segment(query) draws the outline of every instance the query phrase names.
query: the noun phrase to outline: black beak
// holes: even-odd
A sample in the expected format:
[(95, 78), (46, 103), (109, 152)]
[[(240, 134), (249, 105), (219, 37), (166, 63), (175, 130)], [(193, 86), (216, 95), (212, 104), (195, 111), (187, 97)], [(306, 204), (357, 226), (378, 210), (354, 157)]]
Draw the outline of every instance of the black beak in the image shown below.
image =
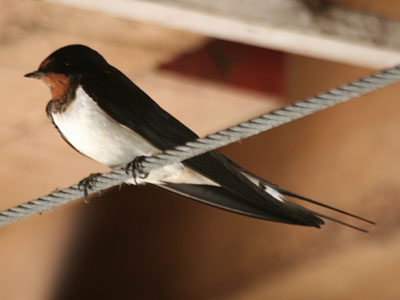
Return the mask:
[(36, 72), (32, 72), (24, 75), (24, 77), (39, 79), (43, 77), (44, 75), (44, 73), (39, 71), (34, 71)]

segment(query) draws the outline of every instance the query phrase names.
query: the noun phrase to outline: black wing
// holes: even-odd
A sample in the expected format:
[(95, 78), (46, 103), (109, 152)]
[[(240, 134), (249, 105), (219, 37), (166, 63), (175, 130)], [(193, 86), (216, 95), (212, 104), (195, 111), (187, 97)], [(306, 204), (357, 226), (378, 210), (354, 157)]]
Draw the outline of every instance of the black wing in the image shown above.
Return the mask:
[[(142, 136), (156, 147), (162, 150), (170, 149), (189, 141), (195, 140), (198, 136), (155, 103), (151, 98), (124, 75), (115, 68), (110, 68), (100, 75), (96, 74), (83, 74), (80, 79), (80, 84), (89, 95), (96, 101), (99, 106), (118, 122), (130, 128)], [(228, 195), (234, 195), (232, 201), (243, 201), (246, 205), (257, 208), (259, 212), (273, 216), (278, 220), (288, 223), (299, 224), (318, 227), (324, 223), (310, 211), (292, 202), (282, 202), (277, 200), (252, 183), (235, 168), (230, 162), (217, 152), (212, 151), (182, 162), (187, 166), (217, 183), (228, 192)], [(226, 209), (237, 212), (237, 209), (230, 208), (227, 204)]]

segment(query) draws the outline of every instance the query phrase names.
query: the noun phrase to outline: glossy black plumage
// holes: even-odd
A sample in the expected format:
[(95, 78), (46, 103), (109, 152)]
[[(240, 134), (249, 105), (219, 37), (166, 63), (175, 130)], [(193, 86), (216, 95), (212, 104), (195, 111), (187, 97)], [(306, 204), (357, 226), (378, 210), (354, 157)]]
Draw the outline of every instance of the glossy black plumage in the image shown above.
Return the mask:
[[(197, 138), (196, 134), (157, 105), (153, 100), (122, 73), (112, 67), (94, 74), (81, 74), (79, 84), (83, 86), (85, 90), (104, 111), (114, 119), (138, 133), (156, 147), (162, 150), (168, 150)], [(258, 206), (259, 214), (273, 215), (275, 219), (281, 222), (314, 226), (318, 227), (324, 222), (308, 211), (291, 203), (283, 204), (261, 190), (241, 174), (219, 153), (213, 151), (182, 162), (187, 166), (218, 183), (225, 189), (226, 198), (231, 197), (236, 197), (235, 193), (241, 195), (241, 200), (250, 202)], [(183, 189), (187, 191), (188, 187), (174, 185), (176, 189)], [(207, 190), (207, 186), (203, 186), (203, 190)], [(253, 215), (247, 211), (246, 215)], [(225, 204), (225, 209), (230, 210)], [(246, 206), (242, 204), (243, 210)], [(271, 201), (266, 201), (268, 197)], [(224, 206), (221, 202), (220, 206)], [(269, 209), (265, 210), (259, 208)]]
[[(197, 135), (155, 103), (152, 99), (121, 72), (107, 63), (102, 56), (95, 51), (85, 46), (79, 45), (73, 45), (59, 49), (47, 58), (41, 65), (38, 71), (28, 74), (29, 77), (44, 76), (55, 73), (67, 76), (70, 84), (70, 90), (65, 95), (65, 99), (53, 99), (53, 103), (62, 103), (66, 107), (75, 101), (76, 91), (79, 87), (96, 103), (102, 112), (122, 126), (128, 128), (143, 138), (142, 142), (150, 144), (159, 151), (170, 149), (196, 139)], [(293, 196), (297, 195), (271, 185), (267, 186), (275, 192), (269, 193), (261, 184), (255, 184), (255, 180), (261, 179), (243, 169), (216, 151), (212, 151), (183, 162), (184, 168), (192, 170), (212, 181), (213, 184), (186, 182), (183, 177), (181, 182), (159, 182), (158, 186), (207, 204), (237, 213), (262, 219), (285, 223), (319, 227), (325, 223), (318, 217), (323, 215), (314, 212), (286, 199), (282, 200), (284, 194)], [(63, 111), (54, 112), (50, 106), (47, 110), (50, 118), (57, 128), (57, 123), (53, 119), (55, 113), (62, 115)], [(73, 148), (79, 148), (71, 142), (64, 136)], [(59, 128), (60, 134), (65, 135)], [(80, 150), (83, 154), (91, 156)]]

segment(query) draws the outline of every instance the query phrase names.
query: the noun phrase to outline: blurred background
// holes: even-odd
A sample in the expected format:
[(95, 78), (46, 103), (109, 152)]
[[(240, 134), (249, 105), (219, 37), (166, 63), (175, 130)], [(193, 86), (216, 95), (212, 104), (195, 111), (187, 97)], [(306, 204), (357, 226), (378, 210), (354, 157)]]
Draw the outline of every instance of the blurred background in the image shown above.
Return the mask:
[[(10, 300), (73, 299), (400, 299), (400, 293), (400, 196), (399, 83), (378, 91), (221, 149), (223, 153), (251, 171), (284, 188), (376, 221), (368, 235), (329, 222), (320, 230), (260, 221), (218, 210), (151, 187), (116, 187), (93, 198), (88, 205), (79, 200), (0, 229), (0, 299)], [(90, 173), (108, 171), (105, 167), (78, 154), (63, 141), (46, 118), (45, 107), (51, 96), (47, 87), (22, 75), (36, 69), (42, 60), (59, 47), (80, 42), (95, 49), (133, 80), (163, 107), (200, 135), (211, 133), (292, 102), (369, 74), (378, 69), (394, 66), (400, 62), (400, 3), (395, 0), (370, 1), (366, 0), (268, 0), (229, 0), (75, 1), (0, 0), (0, 88), (1, 92), (0, 143), (1, 209), (5, 209), (75, 183)]]

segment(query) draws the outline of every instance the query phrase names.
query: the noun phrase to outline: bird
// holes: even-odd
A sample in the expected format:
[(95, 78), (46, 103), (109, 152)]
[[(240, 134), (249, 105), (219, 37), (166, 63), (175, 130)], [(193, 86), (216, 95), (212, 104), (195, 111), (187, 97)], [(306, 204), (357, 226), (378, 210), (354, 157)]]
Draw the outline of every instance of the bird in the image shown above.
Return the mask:
[[(25, 77), (39, 79), (50, 88), (51, 98), (46, 107), (46, 112), (49, 119), (65, 141), (78, 152), (112, 169), (123, 167), (133, 163), (136, 167), (139, 160), (197, 139), (198, 135), (162, 108), (146, 93), (115, 67), (109, 64), (101, 54), (85, 45), (74, 44), (65, 46), (53, 52), (41, 63), (36, 71), (26, 74)], [(319, 228), (328, 220), (362, 231), (368, 232), (362, 228), (307, 208), (290, 199), (292, 197), (310, 202), (371, 224), (376, 224), (364, 218), (286, 190), (265, 180), (245, 169), (217, 151), (211, 151), (177, 163), (172, 163), (142, 176), (129, 178), (125, 183), (132, 184), (150, 184), (199, 202), (231, 212), (259, 219), (281, 223)], [(84, 183), (89, 185), (95, 182), (96, 174), (91, 174)]]

